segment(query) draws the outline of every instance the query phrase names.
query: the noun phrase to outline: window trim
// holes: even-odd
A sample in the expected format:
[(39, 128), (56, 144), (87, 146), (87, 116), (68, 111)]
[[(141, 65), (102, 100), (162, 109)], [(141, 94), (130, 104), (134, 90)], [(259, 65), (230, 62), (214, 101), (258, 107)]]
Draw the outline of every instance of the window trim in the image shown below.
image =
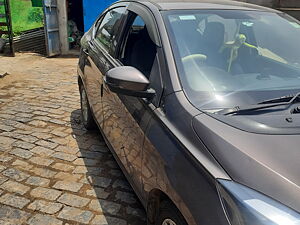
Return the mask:
[[(127, 5), (118, 5), (116, 6), (112, 6), (112, 7), (107, 9), (101, 16), (97, 22), (99, 22), (98, 27), (96, 27), (93, 39), (95, 44), (99, 47), (100, 47), (101, 50), (106, 52), (106, 53), (110, 54), (111, 50), (111, 46), (107, 49), (100, 41), (96, 39), (96, 37), (102, 24), (103, 20), (107, 14), (109, 12), (115, 9), (120, 8), (124, 8), (124, 12), (121, 17), (121, 18), (124, 22), (124, 16), (126, 16)], [(100, 21), (101, 19), (101, 23)]]

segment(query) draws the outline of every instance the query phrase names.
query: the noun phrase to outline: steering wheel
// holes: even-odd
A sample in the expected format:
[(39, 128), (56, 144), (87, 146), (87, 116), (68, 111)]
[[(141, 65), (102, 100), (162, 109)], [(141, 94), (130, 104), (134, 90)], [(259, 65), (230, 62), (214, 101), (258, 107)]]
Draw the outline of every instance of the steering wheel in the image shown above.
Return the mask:
[(197, 61), (199, 60), (201, 63), (205, 62), (207, 58), (207, 56), (203, 54), (191, 54), (193, 55), (186, 56), (182, 58), (182, 62), (185, 63), (192, 61), (192, 60)]

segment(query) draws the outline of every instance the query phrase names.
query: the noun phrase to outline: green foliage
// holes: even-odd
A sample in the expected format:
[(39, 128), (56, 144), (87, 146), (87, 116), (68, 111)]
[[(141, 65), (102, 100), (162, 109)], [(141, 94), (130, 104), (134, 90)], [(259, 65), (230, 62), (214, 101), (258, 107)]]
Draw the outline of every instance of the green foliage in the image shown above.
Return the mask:
[(43, 26), (43, 12), (42, 8), (38, 7), (32, 7), (32, 5), (31, 0), (10, 0), (12, 15), (12, 21), (13, 31), (15, 35), (19, 35), (22, 31), (30, 30), (31, 29), (38, 28)]
[(31, 23), (38, 22), (42, 22), (43, 20), (43, 13), (41, 9), (42, 8), (32, 8), (29, 10), (28, 21), (30, 21)]

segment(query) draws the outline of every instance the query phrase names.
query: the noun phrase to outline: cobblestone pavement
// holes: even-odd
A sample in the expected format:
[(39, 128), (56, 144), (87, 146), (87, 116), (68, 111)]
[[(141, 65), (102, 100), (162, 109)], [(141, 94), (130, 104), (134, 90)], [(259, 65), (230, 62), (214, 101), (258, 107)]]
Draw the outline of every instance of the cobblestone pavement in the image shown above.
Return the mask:
[(72, 224), (145, 225), (145, 213), (139, 201), (102, 140), (98, 131), (88, 132), (82, 126), (80, 116), (79, 94), (77, 84), (76, 68), (77, 58), (53, 58), (49, 59), (31, 54), (20, 54), (15, 58), (0, 57), (0, 68), (10, 74), (0, 80), (0, 224), (58, 225), (63, 224)]

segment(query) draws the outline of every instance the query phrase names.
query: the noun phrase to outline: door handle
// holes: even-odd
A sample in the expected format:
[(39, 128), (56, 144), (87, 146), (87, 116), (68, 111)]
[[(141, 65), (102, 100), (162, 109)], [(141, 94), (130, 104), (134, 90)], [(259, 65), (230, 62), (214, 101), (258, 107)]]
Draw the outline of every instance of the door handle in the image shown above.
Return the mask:
[(85, 53), (88, 57), (89, 54), (88, 49), (83, 49), (84, 55)]

